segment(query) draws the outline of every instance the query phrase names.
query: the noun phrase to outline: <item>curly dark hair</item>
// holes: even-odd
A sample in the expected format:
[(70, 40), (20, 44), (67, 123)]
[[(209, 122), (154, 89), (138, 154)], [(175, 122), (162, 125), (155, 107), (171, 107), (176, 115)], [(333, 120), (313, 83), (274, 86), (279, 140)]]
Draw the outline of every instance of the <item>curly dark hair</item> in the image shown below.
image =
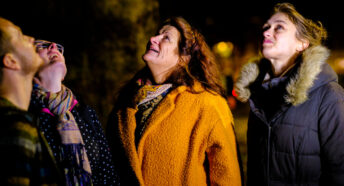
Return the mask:
[[(159, 28), (168, 25), (175, 27), (180, 32), (180, 39), (178, 42), (178, 50), (179, 56), (189, 56), (187, 61), (183, 61), (182, 63), (178, 63), (174, 69), (165, 80), (164, 83), (171, 83), (174, 88), (183, 85), (188, 86), (193, 93), (199, 93), (193, 89), (194, 82), (199, 82), (205, 90), (214, 94), (218, 94), (225, 98), (226, 96), (224, 89), (221, 84), (220, 80), (220, 76), (214, 56), (205, 41), (203, 36), (184, 19), (180, 17), (173, 17), (166, 20)], [(135, 75), (129, 82), (122, 87), (115, 102), (115, 110), (128, 106), (134, 106), (133, 99), (139, 88), (136, 82), (139, 79), (153, 79), (149, 68), (146, 66), (137, 73)]]
[(207, 90), (213, 91), (222, 96), (225, 97), (225, 93), (224, 89), (221, 84), (220, 79), (220, 75), (215, 58), (212, 52), (201, 33), (191, 26), (186, 20), (181, 17), (173, 17), (168, 19), (163, 23), (161, 27), (165, 25), (170, 25), (176, 28), (180, 33), (180, 39), (178, 45), (179, 55), (190, 56), (190, 60), (186, 63), (180, 63), (184, 65), (178, 65), (176, 69), (169, 75), (165, 82), (168, 83), (172, 83), (174, 86), (185, 85), (192, 88), (195, 81), (200, 82), (203, 87)]

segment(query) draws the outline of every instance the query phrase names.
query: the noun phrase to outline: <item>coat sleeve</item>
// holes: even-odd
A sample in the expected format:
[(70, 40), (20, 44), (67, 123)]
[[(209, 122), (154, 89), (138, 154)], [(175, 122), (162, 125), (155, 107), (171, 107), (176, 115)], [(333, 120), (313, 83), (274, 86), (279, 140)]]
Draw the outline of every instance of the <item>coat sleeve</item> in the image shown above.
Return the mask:
[(210, 133), (208, 140), (208, 146), (206, 151), (208, 159), (209, 167), (209, 177), (211, 185), (231, 185), (236, 186), (241, 185), (241, 180), (239, 164), (237, 150), (236, 140), (233, 127), (233, 118), (228, 106), (223, 99), (223, 103), (217, 104), (215, 107), (214, 111), (210, 114), (211, 122), (213, 122), (213, 127)]
[(319, 123), (319, 137), (321, 148), (321, 157), (322, 165), (323, 169), (321, 177), (321, 182), (325, 185), (344, 185), (344, 95), (342, 89), (339, 91), (341, 92), (340, 96), (331, 94), (326, 94), (324, 99), (331, 100), (329, 101), (324, 101), (320, 108)]

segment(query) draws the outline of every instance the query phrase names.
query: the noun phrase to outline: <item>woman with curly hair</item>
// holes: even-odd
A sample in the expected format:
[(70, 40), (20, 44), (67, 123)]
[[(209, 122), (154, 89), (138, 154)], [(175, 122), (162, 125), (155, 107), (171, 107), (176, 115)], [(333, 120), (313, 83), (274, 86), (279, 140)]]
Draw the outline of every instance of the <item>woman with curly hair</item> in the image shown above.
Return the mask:
[(233, 118), (225, 98), (224, 90), (221, 85), (215, 61), (211, 51), (205, 42), (201, 34), (191, 27), (183, 18), (178, 17), (169, 19), (161, 26), (157, 35), (153, 36), (148, 43), (143, 59), (146, 65), (121, 91), (109, 120), (107, 133), (114, 153), (114, 157), (120, 175), (121, 183), (126, 184), (138, 183), (142, 185), (204, 185), (208, 184), (223, 185), (241, 185), (241, 180), (233, 124)]

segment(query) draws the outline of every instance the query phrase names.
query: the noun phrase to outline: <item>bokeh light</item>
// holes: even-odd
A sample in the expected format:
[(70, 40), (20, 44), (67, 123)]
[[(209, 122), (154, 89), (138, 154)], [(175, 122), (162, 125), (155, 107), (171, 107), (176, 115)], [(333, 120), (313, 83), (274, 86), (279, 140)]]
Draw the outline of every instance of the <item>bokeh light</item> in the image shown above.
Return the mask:
[(216, 44), (215, 44), (213, 48), (215, 53), (224, 58), (228, 58), (232, 53), (234, 47), (233, 43), (229, 42), (230, 41), (224, 42), (226, 41), (222, 41), (220, 42)]

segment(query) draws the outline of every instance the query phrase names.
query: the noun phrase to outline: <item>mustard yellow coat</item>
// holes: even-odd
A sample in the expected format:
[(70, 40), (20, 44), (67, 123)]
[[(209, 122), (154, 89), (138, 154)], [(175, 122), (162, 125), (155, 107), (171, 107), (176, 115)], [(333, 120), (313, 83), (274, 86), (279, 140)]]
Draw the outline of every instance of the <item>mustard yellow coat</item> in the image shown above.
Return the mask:
[[(148, 120), (147, 126), (140, 140), (137, 149), (135, 145), (135, 131), (136, 125), (135, 114), (138, 109), (130, 108), (118, 111), (117, 115), (119, 119), (118, 124), (119, 135), (131, 165), (141, 185), (154, 185), (165, 186), (190, 185), (194, 186), (207, 185), (207, 179), (213, 185), (241, 185), (241, 180), (239, 168), (235, 138), (233, 130), (233, 118), (225, 99), (218, 95), (212, 94), (202, 89), (200, 85), (193, 88), (202, 92), (197, 94), (189, 92), (187, 86), (181, 86), (170, 92), (159, 104)], [(205, 161), (209, 166), (209, 171), (204, 168)]]

